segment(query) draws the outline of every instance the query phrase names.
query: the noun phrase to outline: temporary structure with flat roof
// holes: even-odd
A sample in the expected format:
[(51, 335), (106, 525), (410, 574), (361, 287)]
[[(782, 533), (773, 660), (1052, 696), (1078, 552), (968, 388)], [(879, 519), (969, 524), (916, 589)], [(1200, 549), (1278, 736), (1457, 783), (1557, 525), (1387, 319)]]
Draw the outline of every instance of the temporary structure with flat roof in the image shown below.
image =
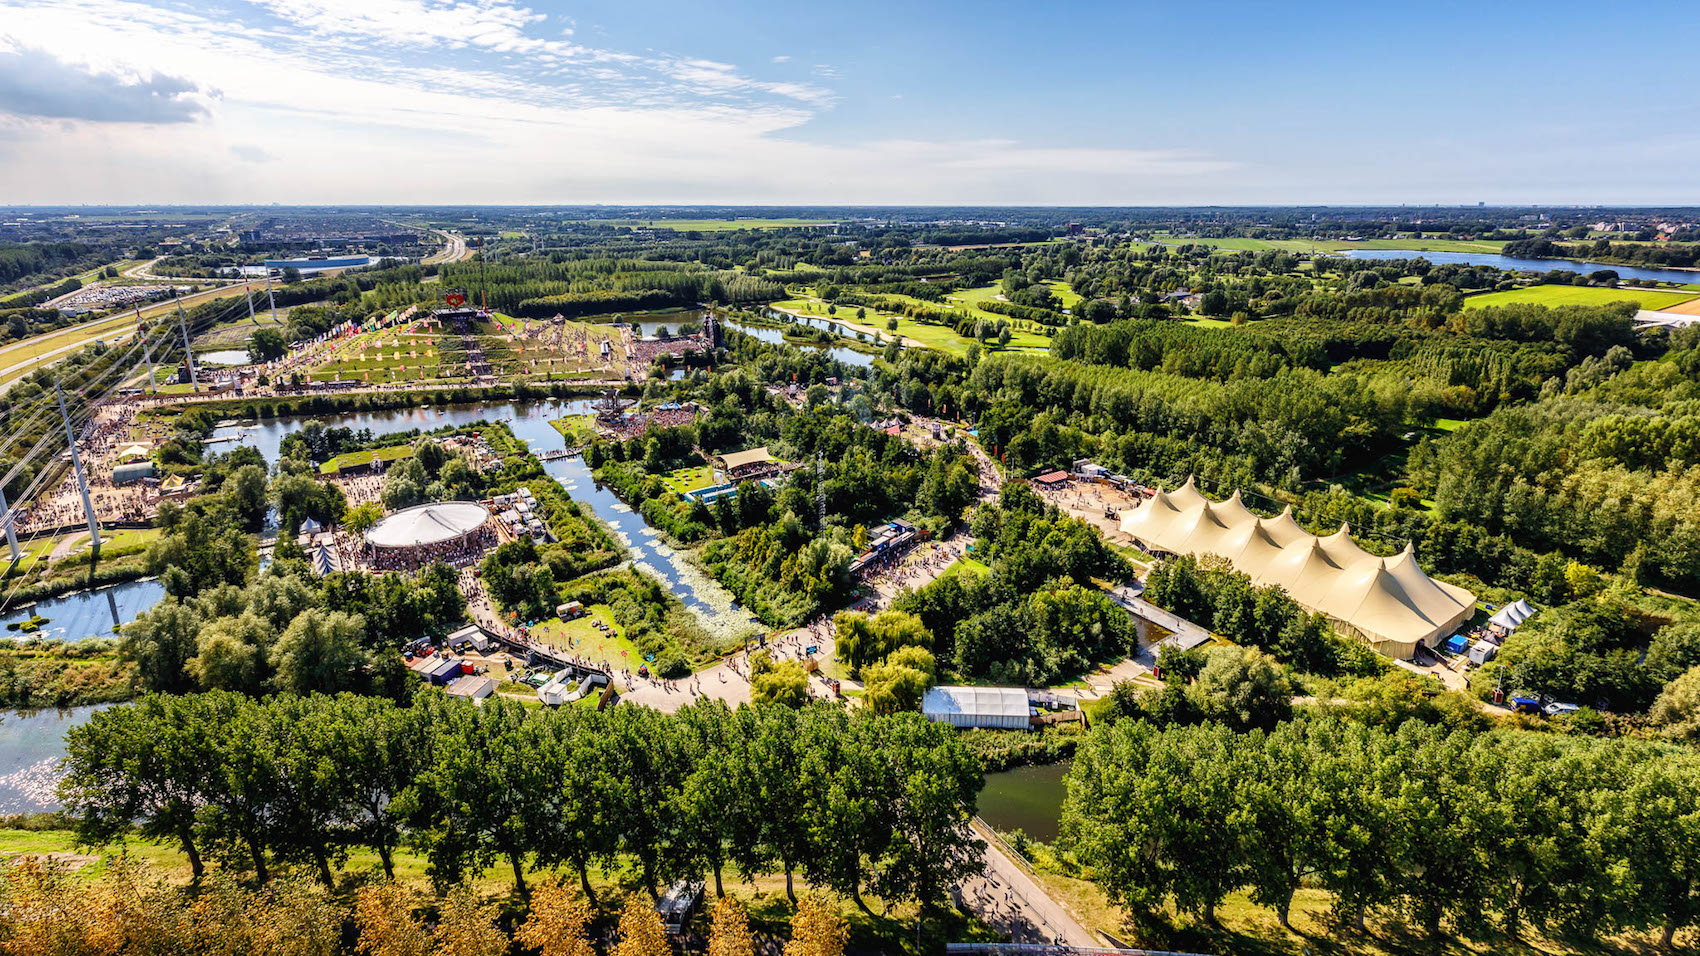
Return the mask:
[(766, 446), (756, 448), (743, 451), (724, 454), (721, 458), (725, 469), (730, 472), (735, 472), (750, 466), (769, 464), (776, 461)]
[(366, 542), (374, 547), (388, 549), (417, 547), (458, 539), (474, 532), (490, 518), (490, 512), (475, 502), (451, 501), (426, 504), (404, 509), (386, 517), (371, 528), (365, 536)]
[(1005, 728), (1025, 728), (1029, 726), (1030, 710), (1026, 691), (1020, 688), (969, 686), (936, 686), (927, 691), (922, 702), (922, 713), (929, 721), (949, 723), (958, 727)]
[(1290, 507), (1274, 518), (1259, 517), (1243, 504), (1238, 492), (1218, 503), (1202, 495), (1191, 478), (1177, 490), (1159, 492), (1143, 506), (1123, 513), (1121, 528), (1150, 550), (1179, 554), (1214, 555), (1225, 559), (1260, 586), (1280, 586), (1301, 605), (1328, 618), (1344, 632), (1360, 636), (1385, 655), (1403, 659), (1413, 656), (1419, 643), (1430, 647), (1474, 616), (1475, 595), (1462, 588), (1436, 581), (1422, 571), (1409, 544), (1400, 554), (1385, 558), (1368, 553), (1352, 538), (1348, 524), (1324, 538), (1308, 533), (1293, 520)]

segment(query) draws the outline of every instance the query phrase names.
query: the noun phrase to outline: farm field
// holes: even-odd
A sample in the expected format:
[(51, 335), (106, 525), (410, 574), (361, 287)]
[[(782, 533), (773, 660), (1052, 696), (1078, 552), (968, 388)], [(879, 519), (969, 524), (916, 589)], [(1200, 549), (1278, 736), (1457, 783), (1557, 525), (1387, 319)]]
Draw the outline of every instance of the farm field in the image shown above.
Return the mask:
[(1642, 309), (1655, 310), (1667, 308), (1693, 300), (1698, 297), (1693, 293), (1649, 291), (1636, 289), (1611, 289), (1586, 286), (1539, 285), (1501, 292), (1495, 292), (1465, 298), (1465, 308), (1482, 308), (1522, 303), (1550, 306), (1567, 305), (1599, 305), (1617, 302), (1639, 302)]
[(584, 223), (601, 225), (630, 226), (636, 228), (666, 228), (681, 231), (697, 231), (708, 232), (744, 229), (771, 229), (837, 225), (837, 220), (785, 218), (751, 219), (661, 219), (649, 220), (629, 219), (607, 220), (579, 220)]

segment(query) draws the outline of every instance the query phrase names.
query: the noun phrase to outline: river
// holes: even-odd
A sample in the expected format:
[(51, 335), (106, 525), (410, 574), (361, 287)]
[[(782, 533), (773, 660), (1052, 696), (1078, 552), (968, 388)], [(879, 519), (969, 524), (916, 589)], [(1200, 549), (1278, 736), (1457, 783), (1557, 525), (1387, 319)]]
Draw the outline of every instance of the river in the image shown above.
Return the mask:
[(1422, 251), (1354, 249), (1345, 252), (1345, 257), (1357, 259), (1400, 259), (1423, 258), (1435, 264), (1455, 264), (1489, 266), (1510, 271), (1525, 271), (1543, 273), (1556, 270), (1587, 274), (1601, 270), (1613, 270), (1623, 279), (1635, 279), (1676, 283), (1700, 283), (1700, 271), (1647, 268), (1564, 259), (1537, 259), (1514, 257), (1491, 253), (1426, 252)]
[(1061, 808), (1066, 794), (1064, 778), (1071, 765), (1071, 760), (1054, 764), (1019, 767), (987, 774), (978, 802), (979, 816), (995, 830), (1009, 832), (1019, 829), (1032, 839), (1047, 843), (1055, 842), (1058, 835)]
[(59, 776), (59, 762), (64, 754), (63, 737), (69, 729), (85, 722), (97, 711), (108, 705), (93, 705), (66, 709), (43, 709), (34, 711), (0, 712), (0, 814), (58, 810), (60, 804), (54, 792)]

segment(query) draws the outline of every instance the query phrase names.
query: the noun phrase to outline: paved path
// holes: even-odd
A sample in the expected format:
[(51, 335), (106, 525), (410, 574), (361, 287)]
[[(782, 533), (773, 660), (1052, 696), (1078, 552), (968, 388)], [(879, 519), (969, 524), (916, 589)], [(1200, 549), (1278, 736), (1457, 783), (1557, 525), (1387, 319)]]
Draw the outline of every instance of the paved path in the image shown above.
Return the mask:
[(1044, 891), (1011, 857), (1004, 853), (976, 819), (977, 835), (989, 843), (985, 854), (985, 876), (965, 879), (955, 889), (962, 907), (972, 912), (984, 922), (1009, 935), (1013, 941), (1027, 943), (1053, 943), (1081, 947), (1095, 947), (1104, 945), (1065, 908)]

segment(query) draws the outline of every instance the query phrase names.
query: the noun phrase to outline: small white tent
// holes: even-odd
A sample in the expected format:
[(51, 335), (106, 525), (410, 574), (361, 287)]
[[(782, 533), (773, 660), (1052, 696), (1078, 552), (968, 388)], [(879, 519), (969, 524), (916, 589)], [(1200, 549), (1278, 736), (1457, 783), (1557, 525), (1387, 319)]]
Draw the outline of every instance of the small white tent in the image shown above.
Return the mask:
[(1534, 610), (1524, 599), (1520, 599), (1503, 607), (1489, 619), (1489, 623), (1495, 625), (1508, 632), (1513, 631), (1534, 614)]

